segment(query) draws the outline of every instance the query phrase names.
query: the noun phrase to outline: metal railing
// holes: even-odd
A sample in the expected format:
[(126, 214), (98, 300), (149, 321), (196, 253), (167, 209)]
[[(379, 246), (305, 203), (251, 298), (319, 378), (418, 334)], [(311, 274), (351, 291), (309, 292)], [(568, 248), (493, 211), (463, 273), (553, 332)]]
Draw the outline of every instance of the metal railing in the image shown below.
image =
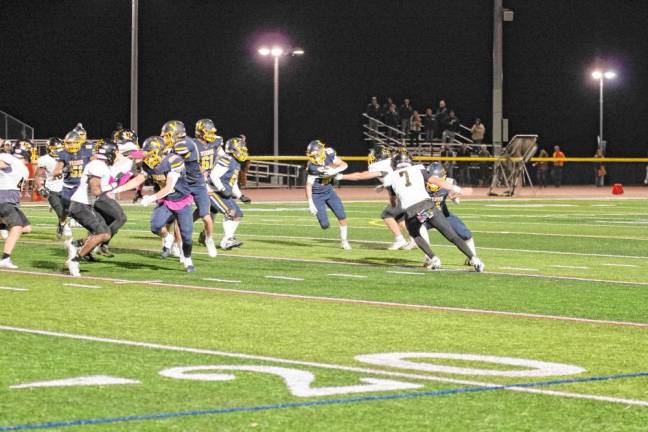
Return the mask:
[(254, 183), (257, 188), (263, 186), (275, 185), (292, 187), (298, 185), (302, 180), (302, 167), (301, 165), (267, 161), (257, 161), (251, 160), (246, 170), (247, 186), (250, 187), (250, 183)]
[(0, 111), (0, 137), (7, 139), (33, 139), (34, 135), (34, 129), (22, 121), (11, 115), (3, 111)]

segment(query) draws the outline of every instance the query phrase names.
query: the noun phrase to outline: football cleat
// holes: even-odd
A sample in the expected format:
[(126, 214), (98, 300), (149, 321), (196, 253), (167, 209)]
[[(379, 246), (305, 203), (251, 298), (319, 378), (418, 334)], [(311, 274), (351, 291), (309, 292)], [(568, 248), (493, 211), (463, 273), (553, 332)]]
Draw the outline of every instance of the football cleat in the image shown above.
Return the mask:
[(410, 239), (410, 240), (407, 244), (403, 249), (406, 250), (411, 250), (417, 247), (417, 245), (414, 239)]
[(169, 257), (171, 253), (171, 249), (164, 246), (163, 245), (161, 252), (160, 251), (160, 255), (162, 258), (166, 258)]
[(183, 262), (186, 272), (191, 273), (195, 272), (195, 267), (194, 269), (193, 263), (191, 258), (184, 258)]
[(72, 237), (72, 230), (69, 224), (68, 225), (67, 223), (63, 225), (63, 236), (68, 237)]
[(0, 268), (11, 269), (19, 269), (17, 268), (19, 267), (12, 263), (12, 262), (9, 256), (8, 258), (7, 258), (0, 260)]
[(424, 265), (425, 268), (429, 270), (438, 270), (441, 268), (442, 264), (440, 259), (437, 255), (432, 258), (426, 257)]
[(0, 237), (4, 240), (6, 240), (7, 239), (9, 234), (8, 230), (4, 229), (3, 229), (1, 230), (0, 231)]
[(388, 250), (393, 250), (391, 251), (398, 250), (404, 248), (408, 245), (408, 242), (406, 240), (402, 239), (400, 240), (396, 240), (393, 244), (388, 247)]
[(342, 249), (347, 250), (351, 250), (352, 248), (350, 244), (347, 240), (343, 240), (341, 243), (341, 245)]
[(230, 250), (234, 248), (242, 246), (243, 242), (238, 240), (235, 238), (231, 238), (229, 239), (223, 239), (220, 243), (220, 247), (225, 250)]
[(182, 258), (183, 256), (181, 248), (179, 244), (175, 243), (174, 243), (170, 251), (171, 256), (178, 258)]
[(474, 268), (476, 272), (483, 272), (485, 267), (484, 263), (477, 257), (475, 255), (470, 261), (470, 263)]
[(100, 255), (107, 257), (114, 257), (114, 255), (106, 244), (102, 244), (98, 249), (97, 253)]
[(205, 245), (207, 249), (208, 253), (208, 255), (213, 258), (217, 256), (217, 251), (216, 247), (212, 238), (209, 238), (205, 240)]
[(68, 269), (70, 276), (77, 277), (81, 276), (80, 275), (80, 269), (79, 262), (71, 259), (66, 262), (66, 266)]

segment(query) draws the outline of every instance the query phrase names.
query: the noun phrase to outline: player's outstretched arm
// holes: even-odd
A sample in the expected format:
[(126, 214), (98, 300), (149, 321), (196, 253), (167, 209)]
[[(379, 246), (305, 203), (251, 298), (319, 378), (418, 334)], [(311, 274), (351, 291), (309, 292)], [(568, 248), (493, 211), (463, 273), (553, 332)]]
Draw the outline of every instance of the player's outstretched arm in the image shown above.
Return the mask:
[(316, 215), (317, 213), (317, 207), (316, 207), (312, 198), (312, 187), (314, 180), (314, 176), (309, 175), (305, 186), (305, 192), (309, 207), (309, 210), (311, 214)]
[(343, 180), (356, 181), (367, 180), (382, 177), (386, 174), (379, 171), (372, 172), (368, 171), (363, 172), (358, 172), (347, 174), (341, 174), (336, 177), (337, 180)]
[(137, 188), (142, 184), (143, 184), (146, 178), (146, 175), (140, 173), (134, 177), (127, 182), (123, 185), (116, 188), (111, 191), (114, 193), (119, 193)]

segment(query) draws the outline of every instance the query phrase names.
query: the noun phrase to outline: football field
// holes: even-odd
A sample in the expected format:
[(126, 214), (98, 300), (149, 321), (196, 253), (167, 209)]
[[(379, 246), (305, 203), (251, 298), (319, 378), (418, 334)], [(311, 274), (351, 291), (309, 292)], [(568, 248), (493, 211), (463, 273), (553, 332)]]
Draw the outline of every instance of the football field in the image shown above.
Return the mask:
[[(467, 201), (451, 208), (473, 231), (479, 256), (487, 266), (483, 274), (464, 264), (464, 256), (436, 232), (430, 232), (432, 246), (443, 262), (442, 271), (424, 271), (421, 251), (386, 251), (393, 239), (379, 218), (384, 202), (346, 202), (352, 251), (341, 250), (335, 220), (329, 230), (321, 230), (304, 203), (256, 203), (243, 207), (245, 215), (236, 236), (244, 246), (209, 259), (204, 248), (194, 243), (195, 273), (186, 274), (176, 258), (159, 258), (160, 241), (147, 230), (151, 208), (126, 206), (129, 221), (110, 244), (116, 256), (81, 265), (82, 278), (66, 277), (64, 244), (55, 238), (55, 216), (44, 206), (24, 208), (35, 230), (22, 238), (11, 258), (21, 269), (0, 274), (0, 431), (27, 430), (94, 431), (410, 431), (414, 430), (485, 431), (648, 431), (648, 204), (645, 199), (581, 200), (500, 199)], [(217, 218), (215, 240), (223, 232)]]

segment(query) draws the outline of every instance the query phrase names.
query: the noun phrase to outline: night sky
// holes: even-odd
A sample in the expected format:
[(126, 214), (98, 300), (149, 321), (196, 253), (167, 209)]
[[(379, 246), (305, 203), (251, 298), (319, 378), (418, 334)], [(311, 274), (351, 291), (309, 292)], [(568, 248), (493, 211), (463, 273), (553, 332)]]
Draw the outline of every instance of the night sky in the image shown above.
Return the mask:
[[(140, 102), (139, 133), (142, 138), (159, 132), (160, 125), (168, 119), (182, 119), (191, 131), (197, 118), (212, 117), (223, 136), (246, 133), (252, 154), (269, 154), (272, 150), (272, 61), (255, 54), (264, 37), (283, 34), (287, 42), (306, 50), (304, 57), (283, 58), (280, 68), (280, 143), (282, 154), (302, 154), (309, 139), (323, 138), (343, 154), (365, 154), (366, 146), (361, 139), (361, 115), (371, 95), (411, 98), (416, 109), (435, 105), (444, 97), (466, 125), (479, 115), (486, 123), (490, 137), (492, 72), (492, 0), (420, 1), (246, 1), (140, 0)], [(505, 0), (505, 6), (515, 11), (515, 21), (504, 25), (505, 117), (510, 119), (510, 133), (539, 133), (542, 145), (562, 144), (568, 155), (593, 155), (598, 131), (598, 85), (588, 76), (594, 64), (607, 63), (616, 69), (620, 77), (606, 88), (606, 134), (611, 155), (644, 156), (648, 150), (648, 123), (643, 119), (648, 110), (648, 41), (646, 30), (648, 8), (643, 1)], [(130, 27), (130, 0), (23, 0), (3, 2), (0, 85), (0, 108), (35, 126), (37, 138), (63, 134), (81, 120), (92, 138), (107, 135), (118, 121), (129, 122)]]

